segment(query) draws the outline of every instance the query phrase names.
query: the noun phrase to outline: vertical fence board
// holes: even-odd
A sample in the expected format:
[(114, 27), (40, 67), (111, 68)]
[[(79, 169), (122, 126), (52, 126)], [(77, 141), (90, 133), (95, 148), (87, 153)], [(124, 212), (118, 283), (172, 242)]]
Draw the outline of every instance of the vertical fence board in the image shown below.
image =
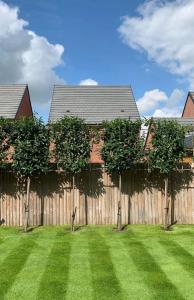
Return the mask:
[[(76, 220), (76, 224), (112, 224), (116, 224), (117, 220), (118, 201), (120, 196), (118, 185), (118, 178), (112, 179), (104, 172), (101, 174), (100, 170), (91, 169), (79, 176), (75, 190), (75, 206), (77, 207)], [(163, 192), (164, 182), (157, 174), (153, 174), (152, 179), (146, 171), (142, 171), (129, 172), (122, 176), (122, 197), (121, 201), (122, 211), (122, 220), (123, 224), (162, 224), (164, 217), (164, 196)], [(57, 173), (52, 172), (33, 180), (30, 196), (30, 225), (62, 225), (71, 223), (72, 205), (72, 178), (70, 177), (59, 182)], [(171, 176), (169, 180), (169, 221), (171, 214), (171, 208), (174, 221), (178, 223), (187, 224), (194, 224), (194, 180), (192, 170), (189, 178), (186, 172), (176, 173)], [(26, 195), (14, 177), (10, 172), (0, 171), (0, 224), (10, 226), (23, 226), (24, 202)]]

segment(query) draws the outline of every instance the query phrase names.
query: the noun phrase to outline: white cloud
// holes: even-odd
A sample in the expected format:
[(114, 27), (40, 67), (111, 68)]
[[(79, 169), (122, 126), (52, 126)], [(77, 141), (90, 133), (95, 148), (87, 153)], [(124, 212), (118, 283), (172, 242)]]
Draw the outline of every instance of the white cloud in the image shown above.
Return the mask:
[(184, 96), (184, 92), (183, 91), (178, 89), (174, 89), (170, 96), (168, 97), (165, 92), (155, 89), (150, 91), (146, 91), (143, 96), (139, 100), (138, 98), (137, 104), (141, 115), (145, 116), (149, 116), (153, 115), (155, 117), (177, 117), (181, 115), (183, 103), (182, 102)]
[(157, 89), (153, 89), (155, 90), (147, 91), (146, 91), (142, 97), (137, 101), (137, 105), (139, 110), (141, 114), (143, 114), (147, 112), (151, 111), (156, 108), (159, 107), (162, 102), (166, 102), (168, 98), (166, 94), (164, 92)]
[(34, 32), (27, 29), (28, 22), (20, 18), (19, 17), (19, 11), (18, 7), (12, 7), (0, 0), (0, 71), (0, 83), (29, 83), (31, 98), (33, 103), (45, 104), (49, 101), (51, 96), (52, 86), (55, 83), (64, 83), (64, 80), (57, 75), (55, 68), (63, 64), (62, 57), (64, 50), (64, 46), (57, 44), (52, 44), (44, 37), (38, 35)]
[(190, 85), (194, 87), (194, 75), (193, 77), (194, 69), (194, 39), (192, 38), (194, 30), (194, 19), (193, 15), (194, 9), (194, 0), (180, 0), (170, 1), (148, 0), (142, 5), (138, 9), (139, 16), (135, 17), (131, 17), (127, 16), (123, 18), (122, 23), (118, 30), (120, 32), (123, 42), (132, 48), (140, 51), (144, 51), (148, 54), (148, 58), (156, 62), (164, 67), (172, 73), (181, 76), (186, 77), (190, 84)]
[(98, 85), (98, 82), (90, 78), (82, 80), (81, 80), (79, 84), (80, 85), (91, 85), (95, 86)]

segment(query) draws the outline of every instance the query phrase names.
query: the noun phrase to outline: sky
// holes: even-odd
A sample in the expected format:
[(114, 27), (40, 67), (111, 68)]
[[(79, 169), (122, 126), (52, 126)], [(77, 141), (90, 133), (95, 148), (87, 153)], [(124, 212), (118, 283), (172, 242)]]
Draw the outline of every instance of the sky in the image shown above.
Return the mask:
[(0, 83), (28, 83), (33, 107), (35, 111), (47, 121), (52, 94), (53, 84), (88, 85), (131, 85), (141, 116), (180, 117), (188, 91), (194, 89), (194, 39), (192, 38), (194, 30), (194, 20), (193, 16), (194, 6), (194, 0), (149, 0), (145, 1), (137, 0), (40, 0), (0, 0)]

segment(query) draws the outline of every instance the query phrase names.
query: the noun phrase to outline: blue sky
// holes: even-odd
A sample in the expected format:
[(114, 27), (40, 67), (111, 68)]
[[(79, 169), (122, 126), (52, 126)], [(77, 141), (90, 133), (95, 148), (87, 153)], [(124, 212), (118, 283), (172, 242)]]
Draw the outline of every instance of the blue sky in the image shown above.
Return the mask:
[[(178, 52), (181, 37), (184, 43), (186, 39), (183, 22), (174, 25), (169, 21), (164, 22), (166, 13), (166, 20), (168, 20), (168, 15), (172, 10), (179, 16), (191, 18), (185, 15), (184, 9), (193, 5), (192, 1), (160, 1), (100, 0), (59, 0), (55, 1), (47, 0), (8, 0), (0, 3), (0, 12), (7, 15), (18, 6), (15, 18), (18, 28), (18, 36), (26, 36), (22, 45), (26, 45), (25, 49), (20, 48), (22, 59), (22, 76), (16, 75), (9, 83), (27, 81), (32, 87), (32, 100), (35, 110), (46, 119), (48, 114), (50, 93), (46, 91), (46, 84), (51, 85), (55, 83), (79, 84), (81, 80), (91, 79), (102, 85), (119, 84), (126, 84), (132, 86), (135, 97), (139, 104), (142, 115), (176, 115), (180, 114), (188, 89), (192, 88), (194, 81), (192, 75), (192, 54), (188, 54), (190, 66), (182, 53)], [(39, 46), (31, 52), (26, 50), (33, 41), (40, 41), (36, 38), (43, 37), (47, 40), (41, 45), (42, 57), (38, 62), (33, 58), (39, 51)], [(173, 33), (177, 28), (183, 31), (183, 37)], [(194, 30), (194, 24), (192, 20), (188, 24), (190, 31)], [(0, 38), (0, 52), (2, 47), (7, 41)], [(52, 49), (57, 44), (63, 46), (65, 51), (61, 48)], [(40, 71), (41, 63), (46, 74), (44, 83), (44, 72)], [(21, 19), (29, 24), (18, 25)], [(15, 68), (16, 70), (18, 59), (14, 58)], [(192, 51), (193, 42), (187, 46)], [(39, 75), (41, 77), (39, 87), (37, 87)], [(33, 65), (29, 62), (31, 58), (35, 61)], [(31, 76), (38, 78), (35, 83)], [(50, 69), (46, 67), (47, 61), (50, 65)], [(51, 77), (46, 77), (51, 70)], [(36, 35), (32, 37), (29, 31)], [(5, 80), (0, 76), (0, 82)], [(46, 61), (47, 49), (49, 54)], [(27, 67), (23, 64), (27, 60)], [(1, 12), (2, 4), (5, 7)], [(6, 4), (9, 8), (5, 10)], [(12, 23), (14, 18), (10, 17)], [(169, 36), (169, 31), (173, 32)], [(174, 44), (175, 49), (171, 49)]]

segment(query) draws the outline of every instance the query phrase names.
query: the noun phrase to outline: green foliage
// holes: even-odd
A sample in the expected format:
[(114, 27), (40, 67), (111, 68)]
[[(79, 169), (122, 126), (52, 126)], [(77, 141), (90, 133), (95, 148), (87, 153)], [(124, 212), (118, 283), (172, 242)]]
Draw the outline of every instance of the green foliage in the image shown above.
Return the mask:
[(82, 169), (86, 167), (90, 156), (90, 136), (88, 127), (83, 120), (77, 117), (63, 117), (58, 121), (51, 126), (52, 130), (52, 136), (55, 143), (55, 147), (54, 154), (58, 168), (70, 173), (79, 173)]
[(35, 116), (30, 118), (23, 118), (15, 121), (14, 127), (11, 136), (11, 141), (14, 147), (15, 152), (14, 152), (12, 165), (13, 171), (22, 176), (26, 177), (38, 174), (47, 170), (49, 157), (49, 137), (48, 130), (41, 119), (37, 119)]
[(0, 164), (1, 162), (0, 167), (3, 168), (4, 168), (8, 166), (7, 161), (7, 156), (10, 146), (10, 136), (12, 132), (13, 128), (13, 120), (7, 119), (5, 119), (1, 117), (0, 120)]
[(112, 121), (104, 123), (104, 137), (103, 135), (104, 144), (101, 151), (102, 157), (105, 163), (105, 167), (110, 174), (115, 173), (120, 173), (131, 168), (134, 164), (138, 163), (143, 155), (143, 142), (140, 137), (141, 121), (139, 120), (133, 122), (129, 120), (123, 119), (116, 119)]
[(175, 121), (163, 120), (158, 121), (152, 121), (150, 127), (150, 131), (153, 135), (152, 143), (153, 147), (148, 154), (149, 162), (151, 169), (158, 169), (161, 174), (167, 174), (173, 170), (183, 157), (184, 153), (184, 144), (185, 134), (188, 130), (188, 128), (182, 126)]

